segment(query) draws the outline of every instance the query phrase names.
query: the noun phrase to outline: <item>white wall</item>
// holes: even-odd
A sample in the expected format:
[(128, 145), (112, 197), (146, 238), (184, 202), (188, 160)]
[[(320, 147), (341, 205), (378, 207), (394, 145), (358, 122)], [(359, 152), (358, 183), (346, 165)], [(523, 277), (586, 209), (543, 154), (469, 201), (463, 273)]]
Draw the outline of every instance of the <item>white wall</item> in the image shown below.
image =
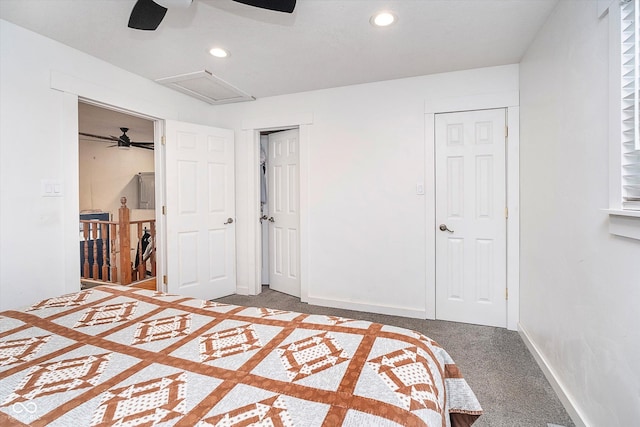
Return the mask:
[(640, 416), (640, 277), (638, 266), (640, 259), (640, 241), (611, 236), (608, 232), (608, 217), (600, 209), (608, 207), (608, 18), (597, 19), (596, 1), (566, 0), (560, 2), (520, 63), (521, 119), (521, 300), (520, 317), (522, 329), (566, 394), (584, 423), (593, 426), (636, 426)]
[(291, 123), (288, 117), (312, 117), (308, 145), (300, 149), (306, 177), (308, 221), (305, 225), (308, 245), (306, 280), (307, 300), (326, 305), (354, 307), (373, 311), (425, 317), (427, 297), (426, 291), (427, 245), (434, 245), (426, 239), (426, 212), (433, 212), (433, 200), (424, 195), (416, 195), (416, 184), (426, 182), (427, 188), (434, 186), (432, 164), (425, 165), (425, 145), (425, 103), (436, 99), (518, 91), (518, 65), (513, 65), (367, 84), (260, 99), (254, 102), (215, 107), (218, 126), (236, 129), (237, 224), (238, 270), (239, 286), (251, 289), (256, 278), (248, 271), (256, 266), (250, 262), (253, 242), (247, 232), (247, 223), (258, 220), (248, 213), (250, 182), (257, 160), (252, 138), (243, 138), (240, 131), (251, 123)]
[[(28, 305), (43, 298), (79, 290), (78, 229), (78, 185), (77, 94), (150, 116), (210, 124), (211, 111), (208, 105), (175, 92), (34, 33), (0, 20), (0, 259), (0, 310)], [(64, 197), (54, 198), (41, 197), (40, 185), (42, 178), (64, 180)], [(52, 80), (68, 88), (67, 92), (51, 89)]]
[[(0, 309), (25, 305), (39, 298), (75, 291), (79, 266), (75, 255), (77, 243), (78, 182), (77, 128), (70, 118), (77, 116), (77, 95), (150, 116), (237, 129), (238, 280), (246, 282), (247, 258), (246, 223), (257, 220), (247, 216), (247, 180), (250, 164), (241, 131), (244, 121), (309, 113), (313, 118), (308, 158), (309, 219), (307, 233), (309, 244), (308, 297), (373, 307), (379, 311), (398, 310), (414, 315), (424, 315), (426, 300), (425, 212), (433, 210), (432, 201), (415, 194), (417, 182), (433, 183), (430, 169), (425, 177), (425, 146), (424, 123), (425, 103), (432, 99), (518, 91), (517, 65), (421, 77), (284, 96), (229, 106), (211, 107), (5, 21), (0, 21), (1, 73), (0, 105), (2, 114), (0, 155), (1, 174)], [(42, 178), (65, 180), (64, 198), (41, 198), (39, 185)], [(45, 250), (33, 251), (35, 239)], [(27, 272), (31, 286), (23, 285)]]

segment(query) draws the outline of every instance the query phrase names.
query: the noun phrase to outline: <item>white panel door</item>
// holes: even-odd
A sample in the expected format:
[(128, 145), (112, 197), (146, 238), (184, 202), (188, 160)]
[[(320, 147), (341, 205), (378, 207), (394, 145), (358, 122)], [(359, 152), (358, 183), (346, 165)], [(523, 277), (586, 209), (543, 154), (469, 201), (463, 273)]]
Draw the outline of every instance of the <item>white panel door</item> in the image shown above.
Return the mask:
[(267, 180), (269, 187), (268, 195), (269, 217), (269, 254), (270, 288), (281, 292), (300, 297), (299, 220), (299, 129), (294, 129), (270, 134), (268, 145), (268, 175)]
[(235, 251), (234, 132), (229, 130), (167, 120), (165, 124), (166, 148), (166, 190), (167, 259), (168, 292), (205, 299), (211, 299), (233, 294), (236, 290)]
[(506, 219), (505, 215), (506, 199), (505, 127), (506, 111), (502, 109), (440, 114), (435, 115), (436, 216), (436, 318), (446, 320), (502, 327), (506, 327)]

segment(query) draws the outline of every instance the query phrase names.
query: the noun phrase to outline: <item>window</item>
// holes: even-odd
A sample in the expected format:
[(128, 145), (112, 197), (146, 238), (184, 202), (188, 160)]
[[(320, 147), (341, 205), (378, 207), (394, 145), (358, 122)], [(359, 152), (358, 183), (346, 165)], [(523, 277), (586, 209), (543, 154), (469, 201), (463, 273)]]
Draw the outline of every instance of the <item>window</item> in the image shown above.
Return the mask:
[(640, 85), (639, 80), (640, 70), (638, 50), (640, 46), (639, 39), (640, 34), (639, 25), (640, 0), (597, 0), (597, 14), (600, 19), (607, 19), (609, 24), (609, 145), (609, 208), (604, 210), (609, 214), (609, 232), (614, 235), (640, 240), (640, 110), (639, 106), (640, 94)]
[(621, 52), (620, 56), (621, 112), (621, 148), (622, 166), (621, 170), (622, 180), (622, 205), (624, 209), (640, 210), (640, 153), (639, 116), (640, 112), (639, 103), (639, 77), (640, 71), (638, 50), (639, 44), (638, 17), (639, 13), (638, 0), (622, 0), (620, 7), (620, 16)]

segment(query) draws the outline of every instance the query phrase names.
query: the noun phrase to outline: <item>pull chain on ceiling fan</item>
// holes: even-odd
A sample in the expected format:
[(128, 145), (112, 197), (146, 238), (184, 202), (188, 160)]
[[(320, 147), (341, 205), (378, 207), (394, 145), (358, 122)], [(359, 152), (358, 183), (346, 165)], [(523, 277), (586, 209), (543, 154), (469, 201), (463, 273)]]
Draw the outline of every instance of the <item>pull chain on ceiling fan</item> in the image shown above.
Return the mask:
[(154, 142), (137, 142), (131, 141), (128, 135), (125, 133), (129, 131), (129, 128), (124, 127), (120, 127), (120, 130), (123, 132), (121, 136), (117, 137), (113, 136), (106, 136), (91, 134), (89, 133), (79, 132), (79, 135), (108, 141), (117, 143), (111, 147), (119, 147), (124, 148), (133, 147), (146, 149), (150, 150), (154, 149)]
[[(128, 28), (151, 31), (156, 30), (162, 21), (169, 7), (188, 7), (194, 0), (138, 0), (133, 7), (128, 24)], [(292, 13), (296, 4), (296, 0), (233, 0), (233, 1), (255, 7), (281, 12)]]

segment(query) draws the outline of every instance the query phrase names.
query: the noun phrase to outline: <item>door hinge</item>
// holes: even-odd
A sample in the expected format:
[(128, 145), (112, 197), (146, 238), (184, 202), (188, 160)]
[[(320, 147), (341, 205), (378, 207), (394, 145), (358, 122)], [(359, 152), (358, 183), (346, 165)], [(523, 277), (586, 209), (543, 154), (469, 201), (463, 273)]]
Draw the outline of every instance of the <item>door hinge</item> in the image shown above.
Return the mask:
[(166, 207), (164, 204), (162, 207), (162, 215), (166, 215)]
[(508, 300), (508, 288), (505, 288), (505, 300)]
[(163, 135), (161, 138), (161, 143), (162, 145), (166, 145), (166, 137)]
[(508, 126), (505, 126), (505, 137), (508, 137), (509, 131), (509, 130)]
[(165, 286), (168, 282), (168, 280), (167, 275), (163, 275), (163, 283)]
[(505, 207), (504, 211), (505, 219), (508, 219), (509, 218), (509, 214), (508, 207)]

